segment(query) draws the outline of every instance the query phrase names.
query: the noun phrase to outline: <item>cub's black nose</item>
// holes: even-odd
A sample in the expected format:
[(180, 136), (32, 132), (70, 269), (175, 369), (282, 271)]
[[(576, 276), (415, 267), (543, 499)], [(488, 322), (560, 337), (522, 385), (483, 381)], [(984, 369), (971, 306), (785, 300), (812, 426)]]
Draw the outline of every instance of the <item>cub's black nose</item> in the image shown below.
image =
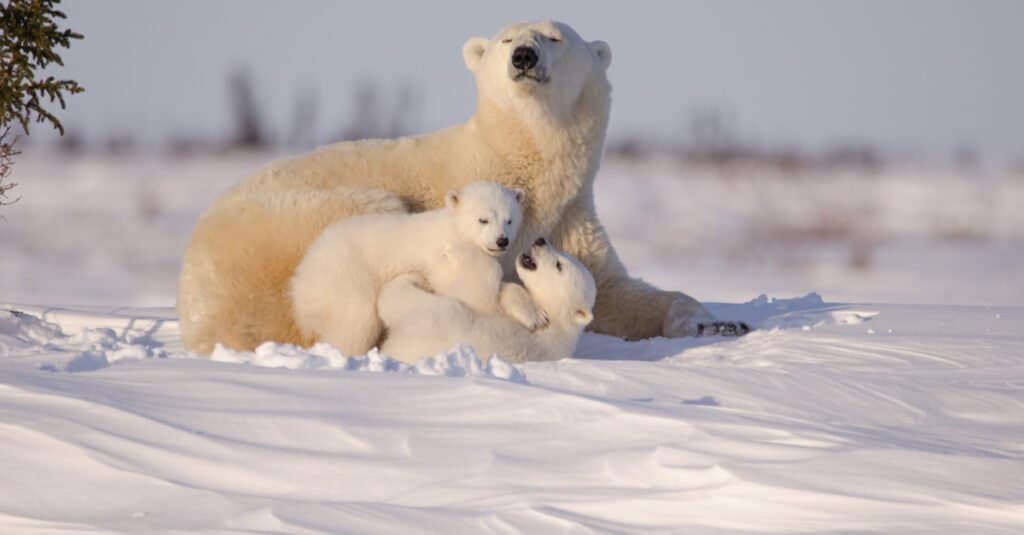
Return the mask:
[(509, 244), (509, 239), (504, 236), (500, 236), (496, 241), (496, 245), (501, 248), (506, 248)]
[(524, 46), (518, 46), (513, 52), (511, 62), (514, 67), (523, 71), (528, 70), (537, 65), (539, 59), (537, 53), (532, 47)]
[(534, 245), (538, 247), (542, 247), (546, 245), (546, 241), (544, 237), (539, 237), (534, 243)]

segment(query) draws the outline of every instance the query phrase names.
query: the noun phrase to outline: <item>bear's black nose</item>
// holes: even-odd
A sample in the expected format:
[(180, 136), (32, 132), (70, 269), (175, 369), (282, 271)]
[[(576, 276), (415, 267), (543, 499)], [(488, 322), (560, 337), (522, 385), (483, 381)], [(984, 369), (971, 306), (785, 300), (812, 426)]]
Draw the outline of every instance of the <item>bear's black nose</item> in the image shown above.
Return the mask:
[(513, 67), (520, 70), (525, 71), (530, 69), (537, 65), (539, 59), (537, 53), (532, 47), (524, 46), (518, 46), (513, 52), (511, 62)]
[(533, 271), (537, 269), (537, 266), (533, 257), (525, 253), (519, 256), (520, 265), (525, 269), (529, 271)]
[(507, 247), (509, 244), (509, 239), (504, 236), (500, 236), (496, 241), (497, 246), (503, 249)]
[(539, 237), (534, 243), (534, 245), (538, 247), (542, 247), (546, 245), (546, 241), (544, 237)]

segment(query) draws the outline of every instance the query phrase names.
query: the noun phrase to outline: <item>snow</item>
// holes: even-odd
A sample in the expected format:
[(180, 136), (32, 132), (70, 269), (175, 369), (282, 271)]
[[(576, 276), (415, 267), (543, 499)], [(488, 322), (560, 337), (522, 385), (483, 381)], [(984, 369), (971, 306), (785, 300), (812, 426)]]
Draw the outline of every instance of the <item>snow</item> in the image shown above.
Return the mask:
[[(183, 351), (172, 303), (178, 258), (191, 225), (202, 206), (268, 155), (176, 160), (79, 158), (71, 161), (29, 154), (18, 163), (21, 203), (3, 209), (4, 255), (0, 270), (0, 332), (0, 533), (964, 533), (1024, 533), (1024, 281), (1021, 277), (1024, 182), (1013, 176), (959, 178), (928, 171), (897, 171), (872, 179), (832, 175), (788, 180), (749, 170), (727, 180), (657, 162), (607, 161), (598, 188), (599, 209), (627, 265), (652, 281), (725, 302), (711, 305), (716, 316), (748, 322), (758, 330), (741, 338), (653, 339), (633, 342), (586, 333), (573, 359), (515, 365), (459, 347), (409, 366), (377, 353), (349, 357), (324, 344), (305, 349), (269, 342), (250, 352), (219, 349), (207, 359)], [(865, 240), (869, 249), (867, 266), (849, 261)]]
[[(686, 167), (670, 160), (630, 161), (605, 158), (596, 185), (597, 209), (622, 258), (632, 272), (660, 286), (681, 289), (704, 301), (742, 302), (760, 294), (795, 296), (817, 291), (836, 301), (853, 302), (1002, 305), (1024, 305), (1024, 199), (1024, 177), (1007, 172), (975, 171), (965, 174), (941, 170), (894, 167), (869, 174), (840, 171), (783, 175), (771, 169), (716, 170)], [(218, 157), (64, 155), (28, 150), (17, 161), (13, 178), (21, 201), (0, 211), (0, 239), (3, 245), (0, 267), (0, 300), (23, 303), (158, 307), (173, 304), (181, 255), (193, 223), (216, 195), (277, 155), (271, 154), (235, 154)]]
[(512, 366), (493, 359), (486, 365), (464, 347), (409, 367), (377, 354), (348, 359), (325, 345), (303, 349), (268, 343), (251, 353), (218, 350), (212, 360), (180, 352), (172, 310), (81, 311), (6, 305), (0, 316), (0, 422), (3, 429), (1, 469), (10, 492), (0, 493), (0, 531), (24, 533), (74, 531), (372, 533), (531, 532), (931, 532), (1010, 533), (1024, 529), (1024, 308), (833, 304), (815, 296), (715, 305), (716, 312), (752, 322), (759, 329), (746, 337), (627, 342), (606, 336), (586, 334), (575, 359)]

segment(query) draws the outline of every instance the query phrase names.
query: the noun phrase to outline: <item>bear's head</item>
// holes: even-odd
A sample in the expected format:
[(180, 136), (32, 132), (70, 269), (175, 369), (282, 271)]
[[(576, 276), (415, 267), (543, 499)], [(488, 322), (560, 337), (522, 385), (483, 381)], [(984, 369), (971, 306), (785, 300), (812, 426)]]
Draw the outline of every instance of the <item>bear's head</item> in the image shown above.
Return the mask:
[(525, 197), (525, 192), (520, 188), (510, 189), (490, 181), (475, 181), (464, 186), (459, 190), (449, 191), (445, 197), (446, 209), (451, 213), (457, 234), (465, 242), (473, 243), (492, 256), (499, 256), (505, 253), (509, 246), (515, 239), (523, 218), (521, 205)]
[(573, 257), (557, 250), (547, 244), (543, 238), (538, 238), (531, 247), (530, 251), (519, 256), (516, 268), (518, 275), (536, 303), (548, 316), (552, 323), (565, 327), (582, 329), (594, 319), (592, 312), (597, 293), (595, 280), (589, 270)]
[(569, 25), (551, 20), (508, 25), (490, 39), (479, 37), (468, 39), (463, 48), (463, 56), (467, 67), (475, 76), (479, 94), (510, 113), (523, 112), (529, 105), (539, 103), (547, 113), (572, 114), (585, 87), (600, 87), (604, 92), (611, 91), (605, 74), (611, 60), (611, 52), (608, 44), (602, 41), (584, 41)]

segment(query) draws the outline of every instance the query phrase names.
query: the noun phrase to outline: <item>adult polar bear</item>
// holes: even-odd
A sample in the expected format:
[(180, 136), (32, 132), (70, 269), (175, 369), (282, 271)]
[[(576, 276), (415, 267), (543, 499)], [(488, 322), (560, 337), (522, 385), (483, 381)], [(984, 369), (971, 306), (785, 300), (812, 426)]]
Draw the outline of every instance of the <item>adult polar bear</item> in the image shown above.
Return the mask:
[(475, 77), (478, 93), (476, 112), (467, 122), (422, 136), (332, 144), (304, 155), (271, 163), (222, 195), (200, 219), (184, 255), (178, 302), (183, 340), (188, 349), (207, 354), (217, 341), (233, 348), (251, 348), (267, 339), (309, 345), (294, 326), (286, 283), (307, 245), (328, 223), (357, 213), (431, 209), (442, 205), (445, 192), (482, 178), (527, 191), (523, 226), (505, 261), (506, 273), (512, 273), (511, 263), (537, 236), (548, 236), (554, 246), (578, 258), (590, 269), (599, 287), (592, 330), (632, 339), (697, 334), (711, 317), (699, 303), (683, 293), (663, 291), (627, 275), (596, 215), (593, 190), (609, 119), (611, 86), (605, 73), (611, 61), (610, 47), (602, 41), (585, 41), (564, 23), (543, 21), (510, 25), (490, 39), (472, 37), (463, 47), (464, 62)]

